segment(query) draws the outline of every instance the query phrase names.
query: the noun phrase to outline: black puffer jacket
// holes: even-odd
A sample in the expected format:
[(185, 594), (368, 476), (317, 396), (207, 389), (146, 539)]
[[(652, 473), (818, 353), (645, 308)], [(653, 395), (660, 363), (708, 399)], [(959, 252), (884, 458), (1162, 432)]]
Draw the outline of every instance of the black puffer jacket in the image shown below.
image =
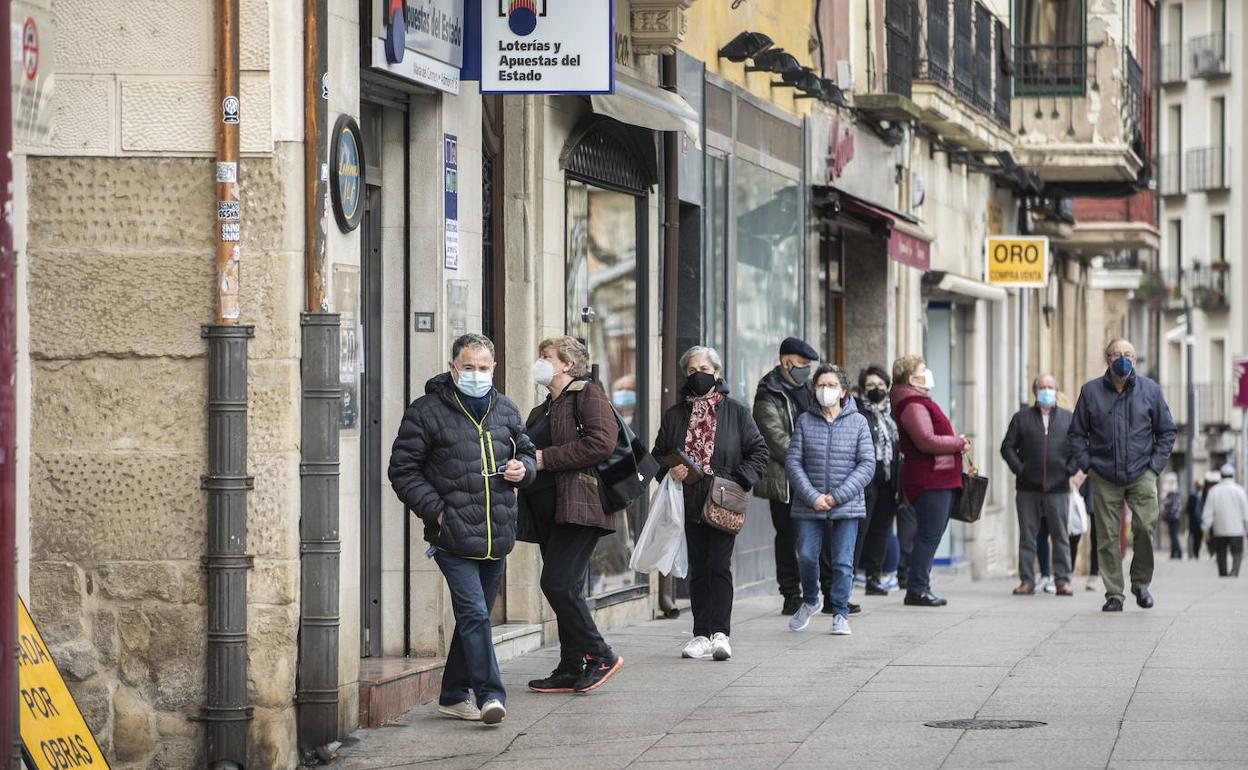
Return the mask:
[[(767, 465), (769, 457), (767, 444), (760, 433), (749, 410), (741, 404), (726, 397), (717, 408), (715, 442), (710, 464), (714, 474), (732, 479), (749, 492), (757, 483)], [(686, 401), (664, 411), (653, 451), (654, 456), (662, 463), (662, 458), (677, 450), (683, 451), (691, 415), (691, 407)], [(684, 486), (685, 517), (689, 521), (700, 521), (702, 508), (710, 491), (712, 480), (704, 476), (697, 484)], [(716, 386), (720, 393), (727, 395), (728, 391), (722, 381)], [(661, 480), (668, 469), (664, 465), (656, 479)]]
[[(512, 401), (495, 390), (489, 407), (480, 425), (462, 403), (449, 372), (427, 381), (426, 394), (408, 406), (392, 450), (389, 477), (398, 498), (423, 521), (426, 541), (444, 551), (469, 558), (494, 559), (505, 557), (515, 544), (517, 507), (515, 487), (528, 485), (536, 476), (535, 450), (525, 431), (518, 409)], [(500, 473), (511, 457), (515, 458), (526, 467), (525, 479), (517, 486), (505, 481)], [(497, 473), (487, 479), (482, 471)]]

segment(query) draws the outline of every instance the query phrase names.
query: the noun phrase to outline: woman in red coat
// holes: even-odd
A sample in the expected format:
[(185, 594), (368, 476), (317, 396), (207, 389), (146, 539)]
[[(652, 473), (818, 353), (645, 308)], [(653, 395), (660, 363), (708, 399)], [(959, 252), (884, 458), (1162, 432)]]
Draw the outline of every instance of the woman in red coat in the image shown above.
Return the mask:
[(970, 448), (970, 442), (965, 436), (956, 434), (947, 416), (928, 394), (935, 386), (935, 376), (920, 356), (903, 356), (893, 363), (893, 385), (890, 392), (891, 407), (898, 426), (900, 447), (903, 457), (901, 472), (902, 491), (914, 510), (917, 526), (910, 562), (907, 590), (904, 603), (911, 606), (938, 607), (948, 602), (930, 591), (930, 573), (935, 553), (947, 527), (955, 495), (962, 485), (962, 454)]

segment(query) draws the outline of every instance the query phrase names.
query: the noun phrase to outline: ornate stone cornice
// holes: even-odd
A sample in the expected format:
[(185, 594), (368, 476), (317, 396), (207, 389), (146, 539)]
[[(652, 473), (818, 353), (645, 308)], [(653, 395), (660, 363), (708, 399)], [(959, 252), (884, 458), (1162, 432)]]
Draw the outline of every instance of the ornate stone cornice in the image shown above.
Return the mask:
[(688, 30), (687, 10), (695, 0), (630, 0), (630, 35), (634, 54), (672, 54)]

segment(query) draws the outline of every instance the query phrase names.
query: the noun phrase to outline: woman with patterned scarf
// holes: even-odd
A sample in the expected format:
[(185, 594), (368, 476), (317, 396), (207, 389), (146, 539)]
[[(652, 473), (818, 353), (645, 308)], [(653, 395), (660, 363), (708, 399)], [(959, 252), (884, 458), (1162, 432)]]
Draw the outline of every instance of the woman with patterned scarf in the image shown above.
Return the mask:
[(685, 375), (684, 402), (671, 407), (663, 414), (653, 453), (661, 462), (680, 451), (702, 472), (696, 479), (683, 464), (664, 470), (683, 483), (689, 573), (688, 577), (694, 637), (683, 649), (682, 658), (725, 660), (731, 658), (730, 631), (733, 591), (731, 564), (735, 536), (702, 523), (701, 513), (710, 490), (713, 476), (732, 479), (748, 492), (759, 479), (768, 462), (768, 450), (748, 408), (728, 397), (720, 355), (711, 347), (695, 346), (681, 355), (680, 368)]

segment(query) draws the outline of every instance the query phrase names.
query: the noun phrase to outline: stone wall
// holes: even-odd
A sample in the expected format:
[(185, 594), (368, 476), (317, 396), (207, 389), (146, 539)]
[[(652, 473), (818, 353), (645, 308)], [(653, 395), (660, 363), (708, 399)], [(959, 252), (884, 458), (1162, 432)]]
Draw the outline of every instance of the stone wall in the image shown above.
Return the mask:
[[(202, 763), (203, 737), (195, 716), (205, 697), (206, 579), (200, 564), (206, 541), (206, 498), (198, 483), (206, 463), (206, 349), (199, 326), (213, 319), (212, 170), (208, 159), (108, 158), (32, 158), (29, 163), (29, 291), (33, 392), (31, 486), (31, 609), (90, 724), (115, 767), (191, 767)], [(298, 178), (282, 155), (244, 162), (243, 321), (257, 326), (250, 353), (250, 470), (257, 482), (249, 502), (250, 547), (257, 565), (250, 578), (250, 696), (255, 708), (252, 763), (273, 768), (294, 760), (293, 690), (297, 596), (298, 382), (296, 303), (300, 295), (299, 254), (282, 248), (287, 179)]]

